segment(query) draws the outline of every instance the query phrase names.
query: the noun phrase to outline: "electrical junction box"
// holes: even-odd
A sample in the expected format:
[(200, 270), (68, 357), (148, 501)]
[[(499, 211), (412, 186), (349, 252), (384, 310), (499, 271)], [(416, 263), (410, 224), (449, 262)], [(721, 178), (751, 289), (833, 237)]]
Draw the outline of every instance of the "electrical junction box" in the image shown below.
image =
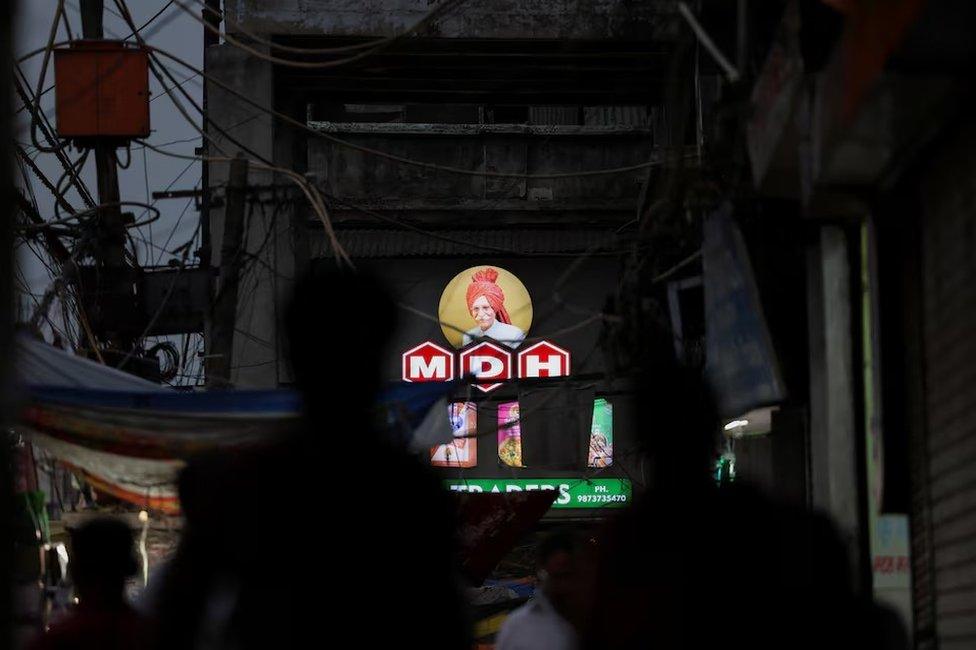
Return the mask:
[(149, 60), (147, 51), (118, 41), (94, 40), (82, 40), (54, 51), (57, 132), (60, 137), (75, 140), (84, 145), (86, 140), (117, 141), (120, 145), (134, 138), (146, 138), (150, 133), (149, 90), (148, 72)]

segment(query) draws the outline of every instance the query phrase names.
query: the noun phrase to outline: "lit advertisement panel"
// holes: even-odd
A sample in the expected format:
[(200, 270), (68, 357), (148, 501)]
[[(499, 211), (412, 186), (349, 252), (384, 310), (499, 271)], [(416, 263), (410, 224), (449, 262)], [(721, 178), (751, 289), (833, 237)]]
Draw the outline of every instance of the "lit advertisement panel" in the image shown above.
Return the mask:
[(593, 468), (610, 467), (613, 463), (613, 414), (612, 405), (604, 398), (599, 398), (594, 401), (593, 416), (590, 434), (588, 457), (588, 467)]
[(497, 436), (499, 461), (503, 464), (510, 467), (523, 467), (521, 447), (521, 436), (519, 420), (520, 411), (518, 401), (498, 404), (498, 429)]
[[(593, 412), (588, 445), (587, 468), (604, 468), (613, 465), (613, 406), (606, 398), (597, 398), (593, 404)], [(524, 467), (522, 456), (522, 436), (520, 424), (520, 408), (518, 402), (506, 402), (498, 405), (498, 428), (497, 437), (499, 463), (511, 467)]]
[(452, 427), (452, 431), (455, 438), (452, 442), (432, 447), (430, 453), (430, 461), (433, 466), (444, 467), (472, 468), (477, 466), (477, 405), (472, 402), (456, 402), (448, 405), (448, 414)]
[[(596, 517), (601, 507), (616, 507), (630, 502), (628, 475), (634, 475), (635, 420), (639, 411), (631, 397), (632, 387), (625, 375), (608, 379), (604, 340), (605, 321), (599, 318), (615, 294), (619, 278), (619, 260), (609, 257), (566, 258), (470, 257), (404, 257), (357, 260), (357, 267), (384, 280), (400, 309), (392, 316), (397, 326), (381, 371), (384, 382), (455, 382), (447, 396), (454, 441), (421, 452), (442, 478), (462, 482), (450, 488), (459, 491), (518, 491), (552, 486), (561, 493), (548, 517), (571, 517), (573, 509), (586, 509)], [(537, 404), (551, 394), (552, 404)], [(605, 484), (587, 483), (596, 479), (611, 481)]]
[(541, 490), (554, 490), (558, 493), (553, 509), (571, 509), (575, 508), (596, 509), (625, 507), (632, 499), (632, 482), (627, 479), (607, 479), (603, 478), (579, 479), (570, 478), (566, 479), (540, 478), (518, 479), (499, 478), (501, 479), (483, 479), (445, 480), (445, 485), (452, 491), (472, 493), (505, 493)]

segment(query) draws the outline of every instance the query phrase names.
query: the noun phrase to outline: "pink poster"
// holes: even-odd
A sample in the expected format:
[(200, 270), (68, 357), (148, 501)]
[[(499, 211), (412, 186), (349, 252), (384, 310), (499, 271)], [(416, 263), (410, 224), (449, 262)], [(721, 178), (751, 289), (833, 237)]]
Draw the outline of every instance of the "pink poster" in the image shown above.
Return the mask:
[(504, 464), (513, 467), (523, 467), (522, 459), (520, 426), (519, 422), (520, 416), (519, 405), (517, 401), (498, 404), (498, 453), (500, 461)]

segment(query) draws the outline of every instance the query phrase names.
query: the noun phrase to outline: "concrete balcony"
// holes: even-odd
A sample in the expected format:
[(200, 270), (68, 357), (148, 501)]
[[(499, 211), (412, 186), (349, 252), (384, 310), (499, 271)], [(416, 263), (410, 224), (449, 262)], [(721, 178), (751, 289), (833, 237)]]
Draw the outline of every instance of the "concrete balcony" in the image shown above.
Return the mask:
[(606, 125), (452, 124), (310, 122), (311, 127), (354, 145), (371, 148), (399, 157), (445, 167), (523, 175), (514, 177), (493, 177), (453, 173), (436, 168), (407, 164), (315, 137), (308, 140), (308, 168), (324, 191), (334, 198), (338, 220), (356, 219), (357, 207), (373, 211), (409, 213), (416, 217), (447, 224), (471, 222), (480, 213), (494, 224), (543, 222), (563, 220), (605, 222), (632, 217), (647, 168), (593, 176), (558, 178), (532, 178), (528, 176), (631, 167), (660, 159), (651, 126)]

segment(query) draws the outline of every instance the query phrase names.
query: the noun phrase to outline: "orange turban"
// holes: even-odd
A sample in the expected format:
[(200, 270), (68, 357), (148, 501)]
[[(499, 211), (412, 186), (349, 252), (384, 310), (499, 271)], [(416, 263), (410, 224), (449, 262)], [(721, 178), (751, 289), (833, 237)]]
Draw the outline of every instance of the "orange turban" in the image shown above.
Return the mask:
[(505, 296), (503, 290), (496, 282), (498, 275), (498, 271), (490, 267), (477, 271), (472, 277), (472, 282), (469, 286), (466, 293), (467, 306), (470, 312), (475, 300), (482, 296), (486, 297), (491, 307), (495, 312), (497, 320), (506, 324), (511, 324), (510, 318), (504, 307)]

